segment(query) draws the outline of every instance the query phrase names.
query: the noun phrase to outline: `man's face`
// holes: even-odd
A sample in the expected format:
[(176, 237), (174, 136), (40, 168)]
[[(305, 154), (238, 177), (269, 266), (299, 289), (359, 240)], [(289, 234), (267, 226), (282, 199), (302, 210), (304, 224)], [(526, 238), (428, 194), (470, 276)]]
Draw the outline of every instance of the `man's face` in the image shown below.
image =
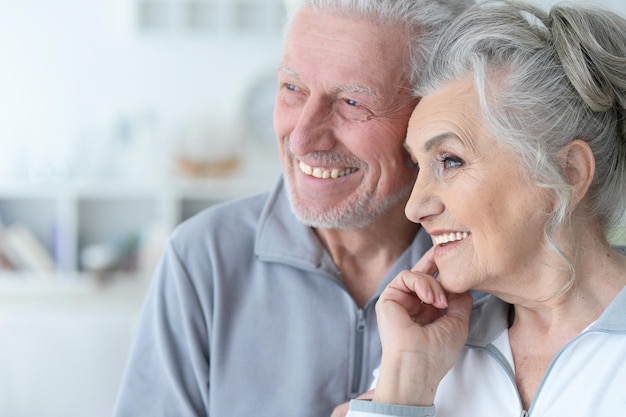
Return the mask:
[(417, 173), (403, 147), (408, 121), (415, 104), (405, 72), (407, 37), (400, 28), (379, 25), (364, 19), (347, 18), (328, 12), (319, 13), (305, 7), (295, 18), (287, 35), (283, 57), (278, 72), (279, 87), (274, 114), (274, 120), (284, 172), (289, 188), (291, 203), (296, 214), (304, 223), (317, 227), (364, 227), (391, 207), (406, 200)]

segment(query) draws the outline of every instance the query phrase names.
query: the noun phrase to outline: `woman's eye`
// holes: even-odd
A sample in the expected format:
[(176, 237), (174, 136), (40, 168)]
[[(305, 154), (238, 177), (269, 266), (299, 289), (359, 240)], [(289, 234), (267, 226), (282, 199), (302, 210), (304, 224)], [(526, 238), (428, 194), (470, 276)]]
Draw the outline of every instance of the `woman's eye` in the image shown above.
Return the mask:
[(457, 168), (463, 165), (463, 161), (460, 158), (453, 156), (446, 155), (441, 157), (440, 161), (442, 164), (444, 169), (448, 169)]

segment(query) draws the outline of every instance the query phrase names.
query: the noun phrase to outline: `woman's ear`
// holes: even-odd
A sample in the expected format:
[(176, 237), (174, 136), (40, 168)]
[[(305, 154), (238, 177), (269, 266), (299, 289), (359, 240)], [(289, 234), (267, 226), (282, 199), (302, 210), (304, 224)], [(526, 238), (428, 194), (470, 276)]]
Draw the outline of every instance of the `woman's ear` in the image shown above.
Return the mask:
[(571, 205), (577, 205), (583, 198), (586, 194), (594, 177), (595, 169), (595, 158), (589, 145), (584, 141), (576, 139), (563, 147), (559, 152), (559, 159), (563, 167), (566, 178), (572, 190), (571, 201)]

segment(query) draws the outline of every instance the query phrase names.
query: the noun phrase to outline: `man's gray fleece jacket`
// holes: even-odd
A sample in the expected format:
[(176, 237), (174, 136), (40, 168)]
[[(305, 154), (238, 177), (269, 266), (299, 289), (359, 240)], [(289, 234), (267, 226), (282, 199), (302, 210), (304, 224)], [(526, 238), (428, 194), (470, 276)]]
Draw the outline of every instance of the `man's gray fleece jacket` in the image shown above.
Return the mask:
[(114, 416), (178, 417), (195, 416), (228, 417), (328, 417), (334, 407), (367, 390), (381, 353), (374, 308), (379, 293), (399, 271), (411, 268), (431, 245), (430, 237), (422, 230), (384, 279), (375, 297), (362, 309), (357, 306), (343, 284), (340, 272), (311, 229), (300, 223), (292, 213), (282, 178), (273, 191), (209, 208), (179, 226), (170, 238), (152, 281), (138, 325), (137, 334), (121, 386)]

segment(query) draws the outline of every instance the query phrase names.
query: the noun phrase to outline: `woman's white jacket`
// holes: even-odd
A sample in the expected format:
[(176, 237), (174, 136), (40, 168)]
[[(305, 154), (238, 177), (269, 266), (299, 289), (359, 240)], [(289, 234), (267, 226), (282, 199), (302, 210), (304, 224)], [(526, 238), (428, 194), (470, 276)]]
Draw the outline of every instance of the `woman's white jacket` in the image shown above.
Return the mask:
[[(552, 361), (528, 410), (523, 409), (515, 382), (514, 369), (508, 335), (508, 325), (509, 305), (492, 296), (486, 296), (476, 302), (471, 317), (469, 338), (454, 367), (443, 379), (437, 391), (434, 407), (403, 407), (358, 400), (352, 400), (348, 417), (401, 416), (423, 417), (428, 416), (449, 417), (487, 416), (510, 417), (526, 416), (537, 417), (562, 417), (582, 416), (626, 417), (626, 288), (624, 288), (598, 319), (590, 325), (577, 337), (561, 349)], [(543, 341), (539, 339), (534, 342), (539, 346)]]

